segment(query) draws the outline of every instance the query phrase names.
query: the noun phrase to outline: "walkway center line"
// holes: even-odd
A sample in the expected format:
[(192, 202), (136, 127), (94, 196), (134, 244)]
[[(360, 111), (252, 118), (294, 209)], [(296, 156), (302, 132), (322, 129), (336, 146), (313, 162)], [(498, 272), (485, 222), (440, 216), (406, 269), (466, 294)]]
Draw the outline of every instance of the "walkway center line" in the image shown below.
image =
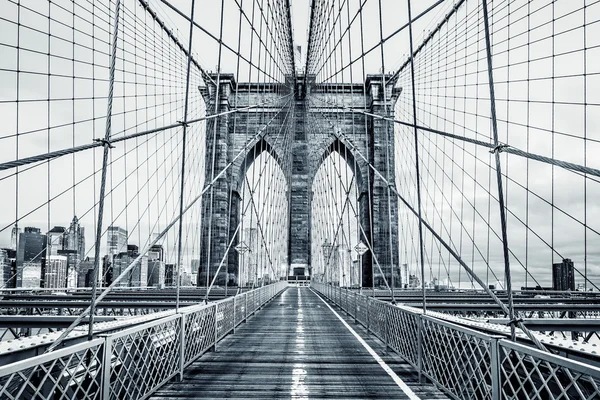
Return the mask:
[(365, 341), (324, 299), (311, 288), (311, 290), (334, 314), (344, 325), (350, 332), (362, 345), (394, 381), (403, 392), (412, 400), (421, 400), (410, 388), (385, 362)]

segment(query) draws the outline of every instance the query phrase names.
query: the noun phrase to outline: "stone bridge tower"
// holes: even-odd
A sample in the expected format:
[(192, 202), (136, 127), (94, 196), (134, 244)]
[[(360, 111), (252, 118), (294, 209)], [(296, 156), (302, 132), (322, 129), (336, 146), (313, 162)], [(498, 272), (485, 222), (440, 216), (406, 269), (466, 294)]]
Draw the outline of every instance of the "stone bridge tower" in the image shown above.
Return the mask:
[[(398, 268), (398, 205), (396, 196), (388, 197), (387, 184), (377, 177), (364, 158), (386, 176), (388, 157), (390, 168), (388, 180), (395, 185), (393, 123), (366, 115), (371, 114), (393, 117), (393, 109), (400, 92), (391, 81), (383, 91), (381, 75), (369, 75), (363, 84), (344, 84), (312, 85), (309, 78), (297, 77), (295, 93), (290, 93), (289, 116), (278, 113), (282, 105), (274, 100), (282, 95), (283, 85), (236, 83), (232, 74), (221, 74), (219, 78), (220, 90), (210, 86), (202, 90), (209, 112), (215, 109), (215, 94), (219, 93), (219, 113), (247, 107), (256, 104), (273, 104), (237, 113), (231, 113), (209, 121), (206, 136), (206, 183), (210, 182), (243, 149), (246, 156), (236, 159), (226, 173), (215, 181), (211, 208), (209, 192), (203, 197), (201, 265), (198, 275), (198, 286), (204, 286), (206, 279), (206, 262), (208, 254), (209, 222), (211, 218), (210, 280), (222, 261), (240, 219), (241, 195), (248, 166), (264, 151), (269, 151), (279, 164), (286, 178), (289, 192), (289, 234), (288, 253), (289, 275), (311, 275), (311, 208), (313, 180), (322, 162), (332, 151), (336, 151), (343, 157), (354, 172), (359, 190), (358, 207), (360, 226), (358, 230), (361, 242), (373, 244), (374, 257), (384, 271), (389, 271), (392, 264)], [(363, 287), (371, 286), (377, 268), (373, 255), (369, 250), (362, 256)], [(227, 256), (226, 267), (230, 277), (237, 276), (239, 259), (237, 251), (231, 250)], [(282, 129), (292, 130), (292, 134), (277, 135), (268, 133), (246, 146), (246, 142), (270, 121), (269, 127), (274, 133)], [(224, 265), (216, 282), (224, 285), (225, 271)], [(391, 219), (388, 214), (388, 200), (391, 211)], [(239, 242), (236, 236), (232, 248)]]

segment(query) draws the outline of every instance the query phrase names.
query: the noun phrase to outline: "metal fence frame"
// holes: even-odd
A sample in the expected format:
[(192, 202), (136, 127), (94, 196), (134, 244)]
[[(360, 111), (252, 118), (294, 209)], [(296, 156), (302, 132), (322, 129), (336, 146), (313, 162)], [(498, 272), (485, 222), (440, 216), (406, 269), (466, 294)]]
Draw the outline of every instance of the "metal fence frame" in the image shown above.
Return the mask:
[(182, 308), (179, 313), (164, 317), (114, 333), (103, 335), (90, 341), (67, 347), (0, 367), (0, 398), (13, 400), (25, 398), (64, 400), (73, 398), (89, 400), (127, 399), (145, 399), (178, 374), (182, 380), (184, 368), (210, 349), (216, 349), (217, 343), (288, 286), (285, 280), (212, 303)]
[(600, 368), (541, 351), (506, 339), (502, 336), (488, 334), (414, 311), (410, 311), (389, 303), (359, 293), (351, 289), (311, 282), (311, 288), (339, 307), (398, 354), (421, 374), (427, 377), (439, 388), (454, 399), (538, 399), (543, 400), (566, 399), (585, 399), (600, 398)]

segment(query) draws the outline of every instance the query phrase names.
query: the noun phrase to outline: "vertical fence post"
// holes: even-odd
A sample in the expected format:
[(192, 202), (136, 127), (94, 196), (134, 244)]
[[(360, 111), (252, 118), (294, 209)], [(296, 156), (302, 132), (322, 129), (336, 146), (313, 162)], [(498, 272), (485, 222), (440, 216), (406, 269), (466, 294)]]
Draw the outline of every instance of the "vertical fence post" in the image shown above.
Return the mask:
[(370, 297), (367, 297), (366, 300), (366, 307), (367, 325), (367, 332), (371, 332), (371, 328), (370, 313)]
[(385, 340), (386, 350), (390, 349), (390, 346), (389, 341), (390, 343), (389, 336), (390, 332), (389, 331), (389, 323), (390, 319), (389, 317), (390, 309), (392, 306), (388, 304), (384, 304), (384, 315), (385, 319), (384, 320), (385, 326), (383, 334), (385, 335)]
[(179, 381), (183, 381), (184, 374), (185, 358), (185, 340), (186, 342), (185, 328), (186, 314), (179, 314), (180, 318), (180, 366)]
[(217, 352), (216, 351), (217, 347), (218, 331), (218, 325), (217, 321), (218, 311), (218, 303), (215, 303), (214, 308), (214, 340), (213, 351)]
[(501, 378), (500, 345), (499, 338), (495, 337), (491, 339), (490, 344), (491, 358), (490, 356), (491, 368), (491, 382), (492, 386), (491, 391), (492, 400), (501, 400)]
[(359, 294), (355, 293), (353, 293), (355, 309), (354, 312), (354, 323), (357, 323), (358, 319), (358, 306)]
[(424, 354), (423, 353), (423, 316), (419, 314), (418, 319), (418, 357), (417, 361), (418, 367), (418, 380), (420, 383), (424, 383), (423, 370), (424, 365), (423, 358)]
[(111, 367), (112, 353), (113, 341), (111, 335), (104, 336), (104, 348), (102, 368), (102, 399), (107, 400), (110, 398), (110, 389)]
[(244, 308), (244, 316), (243, 321), (244, 323), (247, 322), (248, 312), (248, 293), (247, 291), (244, 295), (244, 299), (245, 303)]
[(233, 298), (233, 333), (235, 333), (237, 324), (236, 315), (236, 301), (237, 295), (234, 295)]

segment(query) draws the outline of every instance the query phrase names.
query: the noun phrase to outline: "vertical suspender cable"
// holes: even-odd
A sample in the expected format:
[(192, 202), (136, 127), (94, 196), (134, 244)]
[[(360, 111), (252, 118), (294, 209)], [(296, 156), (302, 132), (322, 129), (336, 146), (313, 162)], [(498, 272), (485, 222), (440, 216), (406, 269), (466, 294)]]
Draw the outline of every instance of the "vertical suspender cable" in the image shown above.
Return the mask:
[(498, 191), (498, 200), (500, 211), (502, 241), (503, 247), (505, 274), (509, 316), (511, 331), (511, 339), (515, 341), (515, 320), (511, 276), (507, 234), (506, 220), (503, 189), (499, 147), (495, 98), (493, 76), (492, 58), (487, 1), (488, 0), (482, 0), (484, 18), (483, 19), (485, 32), (486, 54), (488, 70), (488, 77), (490, 96), (492, 132), (495, 149), (493, 151), (495, 156), (496, 172)]
[(409, 32), (410, 48), (410, 54), (412, 95), (413, 111), (414, 135), (415, 157), (416, 185), (417, 187), (417, 208), (419, 224), (419, 237), (420, 259), (421, 272), (422, 298), (423, 313), (426, 314), (426, 300), (425, 275), (423, 241), (423, 222), (421, 208), (421, 190), (419, 162), (418, 141), (418, 136), (416, 108), (415, 76), (414, 71), (413, 33), (412, 28), (411, 1), (409, 0), (408, 1)]
[(88, 340), (92, 340), (93, 334), (93, 327), (96, 304), (96, 294), (100, 257), (100, 244), (102, 233), (102, 224), (104, 209), (104, 203), (108, 157), (109, 149), (111, 148), (110, 141), (114, 83), (117, 43), (119, 24), (119, 16), (121, 5), (121, 1), (117, 0), (116, 4), (112, 44), (110, 58), (109, 81), (109, 88), (107, 108), (106, 125), (105, 136), (103, 142), (103, 159), (100, 190), (100, 195), (98, 203), (98, 218), (95, 242), (95, 253), (90, 310), (88, 330)]
[(177, 270), (176, 297), (176, 312), (179, 312), (181, 276), (182, 250), (182, 237), (183, 219), (184, 199), (186, 156), (186, 147), (187, 125), (185, 121), (187, 121), (189, 103), (190, 73), (192, 57), (192, 47), (194, 24), (194, 18), (195, 0), (192, 0), (190, 18), (189, 41), (186, 77), (186, 84), (184, 109), (184, 113), (182, 121), (183, 127), (181, 167), (181, 184), (180, 197), (178, 236)]

